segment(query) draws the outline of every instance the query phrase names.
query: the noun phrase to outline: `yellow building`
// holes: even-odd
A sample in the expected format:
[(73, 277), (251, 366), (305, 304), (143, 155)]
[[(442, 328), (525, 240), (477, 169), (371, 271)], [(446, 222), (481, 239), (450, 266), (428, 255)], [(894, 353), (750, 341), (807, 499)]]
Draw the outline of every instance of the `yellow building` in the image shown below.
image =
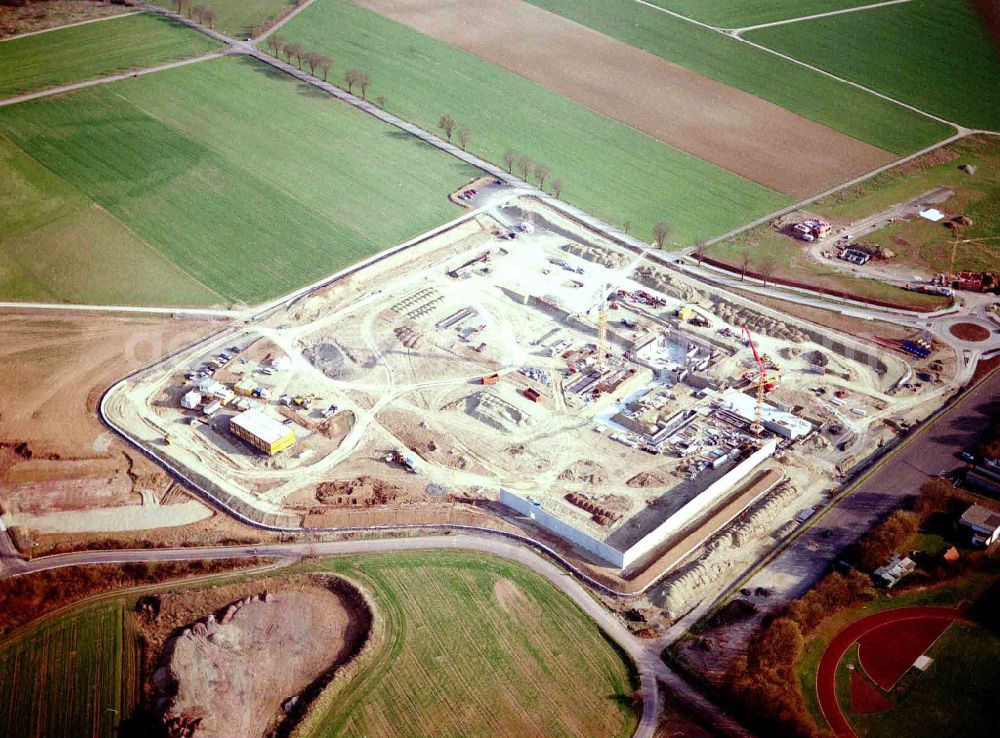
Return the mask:
[(258, 386), (251, 378), (245, 377), (235, 384), (233, 388), (236, 394), (244, 396), (252, 396), (253, 392)]
[(230, 431), (237, 436), (258, 450), (272, 456), (292, 446), (296, 440), (292, 429), (258, 408), (253, 408), (233, 417), (230, 421)]

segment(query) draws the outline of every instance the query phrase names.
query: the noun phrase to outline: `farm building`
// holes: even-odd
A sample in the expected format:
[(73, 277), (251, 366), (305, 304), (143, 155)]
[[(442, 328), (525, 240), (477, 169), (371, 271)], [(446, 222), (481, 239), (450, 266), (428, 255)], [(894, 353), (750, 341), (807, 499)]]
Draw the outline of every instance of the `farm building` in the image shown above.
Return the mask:
[(262, 409), (252, 408), (233, 417), (230, 421), (230, 431), (237, 436), (258, 450), (272, 456), (288, 448), (294, 444), (295, 438), (293, 430), (279, 421), (266, 414)]
[(194, 409), (198, 407), (202, 400), (202, 395), (196, 390), (191, 390), (184, 395), (181, 401), (181, 406), (186, 409)]
[(986, 507), (979, 505), (972, 505), (961, 517), (959, 522), (961, 527), (967, 532), (973, 545), (987, 547), (1000, 538), (1000, 514)]

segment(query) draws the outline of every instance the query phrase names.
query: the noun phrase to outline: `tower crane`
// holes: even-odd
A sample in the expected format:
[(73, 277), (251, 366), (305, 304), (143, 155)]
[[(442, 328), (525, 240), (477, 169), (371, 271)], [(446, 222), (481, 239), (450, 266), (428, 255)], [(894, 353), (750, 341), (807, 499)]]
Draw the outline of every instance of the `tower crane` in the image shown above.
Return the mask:
[(755, 418), (750, 427), (751, 432), (758, 436), (765, 430), (762, 422), (763, 406), (767, 377), (765, 364), (761, 359), (753, 342), (747, 325), (742, 326), (747, 336), (747, 340), (752, 350), (754, 358), (758, 366), (759, 374), (757, 381), (756, 407)]
[(610, 283), (604, 285), (599, 295), (598, 312), (597, 363), (599, 368), (603, 370), (606, 366), (608, 314), (609, 308), (607, 294), (611, 287)]

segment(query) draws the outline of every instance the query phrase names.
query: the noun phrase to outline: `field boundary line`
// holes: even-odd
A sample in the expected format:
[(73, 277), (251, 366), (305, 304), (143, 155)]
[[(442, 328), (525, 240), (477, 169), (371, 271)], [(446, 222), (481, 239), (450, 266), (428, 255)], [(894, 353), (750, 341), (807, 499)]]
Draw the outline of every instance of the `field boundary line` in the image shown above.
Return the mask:
[(228, 55), (233, 53), (230, 49), (226, 48), (187, 58), (149, 67), (145, 67), (74, 83), (0, 99), (0, 107), (7, 106), (79, 90), (167, 70), (173, 68), (189, 65)]
[(135, 10), (127, 12), (120, 13), (99, 18), (94, 18), (33, 31), (23, 33), (3, 38), (0, 38), (0, 43), (21, 39), (80, 26), (142, 14), (145, 11), (139, 10)]
[(863, 11), (912, 2), (912, 0), (883, 0), (885, 1), (866, 5), (846, 8), (803, 16), (741, 27), (719, 27), (719, 29), (735, 33), (741, 33), (765, 28), (790, 24)]

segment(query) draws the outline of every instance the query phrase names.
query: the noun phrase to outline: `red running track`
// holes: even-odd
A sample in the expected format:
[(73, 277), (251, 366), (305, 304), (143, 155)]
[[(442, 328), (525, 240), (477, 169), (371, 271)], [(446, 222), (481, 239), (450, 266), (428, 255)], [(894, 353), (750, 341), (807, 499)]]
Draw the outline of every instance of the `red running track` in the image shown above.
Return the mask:
[(845, 717), (837, 700), (835, 677), (838, 664), (851, 645), (870, 632), (882, 626), (907, 620), (935, 620), (954, 621), (962, 618), (961, 612), (954, 608), (934, 606), (919, 606), (886, 610), (863, 618), (847, 626), (835, 636), (821, 658), (817, 669), (816, 686), (819, 705), (824, 716), (837, 738), (857, 738)]

